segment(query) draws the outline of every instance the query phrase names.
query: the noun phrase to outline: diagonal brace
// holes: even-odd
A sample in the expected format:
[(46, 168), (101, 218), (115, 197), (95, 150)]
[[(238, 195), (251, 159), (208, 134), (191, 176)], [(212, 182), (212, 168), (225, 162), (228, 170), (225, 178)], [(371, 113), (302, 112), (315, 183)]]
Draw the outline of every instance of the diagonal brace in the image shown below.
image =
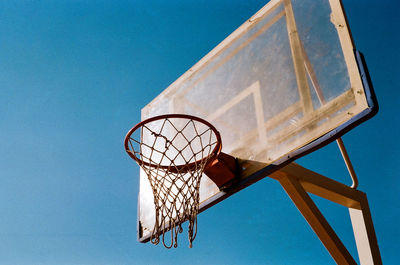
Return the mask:
[(378, 265), (382, 263), (366, 195), (362, 192), (351, 188), (343, 184), (328, 178), (302, 167), (295, 163), (291, 163), (285, 167), (271, 174), (271, 178), (278, 180), (303, 216), (317, 235), (337, 264), (357, 264), (335, 232), (308, 194), (309, 192), (349, 208), (352, 223), (360, 261), (360, 264), (373, 264)]

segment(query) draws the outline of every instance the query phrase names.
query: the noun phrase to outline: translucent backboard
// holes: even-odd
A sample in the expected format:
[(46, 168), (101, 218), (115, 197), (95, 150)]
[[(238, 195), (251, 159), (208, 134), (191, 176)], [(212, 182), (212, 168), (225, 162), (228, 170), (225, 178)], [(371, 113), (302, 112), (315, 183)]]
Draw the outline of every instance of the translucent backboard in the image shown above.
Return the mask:
[[(372, 115), (376, 107), (368, 85), (367, 76), (364, 71), (361, 55), (355, 51), (340, 0), (272, 0), (146, 106), (142, 110), (142, 120), (155, 116), (170, 113), (182, 113), (200, 117), (213, 124), (221, 134), (223, 152), (239, 158), (242, 164), (241, 182), (230, 190), (222, 192), (207, 176), (203, 175), (200, 188), (200, 211), (207, 208), (260, 179), (281, 166), (307, 153), (328, 143)], [(145, 173), (141, 170), (140, 179), (138, 236), (141, 242), (147, 241), (154, 226), (154, 207), (153, 194)]]

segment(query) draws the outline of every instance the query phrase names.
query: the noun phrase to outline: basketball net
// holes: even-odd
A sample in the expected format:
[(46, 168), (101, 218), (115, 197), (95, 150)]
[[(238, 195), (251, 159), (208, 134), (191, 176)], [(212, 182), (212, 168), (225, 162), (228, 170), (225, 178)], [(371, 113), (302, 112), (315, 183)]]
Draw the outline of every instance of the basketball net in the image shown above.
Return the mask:
[[(182, 223), (188, 220), (188, 237), (191, 247), (197, 233), (197, 219), (200, 197), (199, 191), (201, 178), (206, 165), (214, 158), (220, 150), (220, 137), (218, 132), (209, 124), (198, 118), (186, 115), (166, 115), (162, 118), (156, 117), (151, 121), (144, 121), (133, 128), (127, 136), (129, 147), (128, 153), (141, 167), (147, 176), (153, 192), (155, 211), (155, 223), (150, 239), (153, 244), (158, 244), (161, 236), (163, 244), (166, 248), (177, 247), (178, 234), (183, 232)], [(135, 139), (132, 135), (133, 131), (140, 128), (140, 139)], [(165, 235), (170, 232), (170, 239)]]

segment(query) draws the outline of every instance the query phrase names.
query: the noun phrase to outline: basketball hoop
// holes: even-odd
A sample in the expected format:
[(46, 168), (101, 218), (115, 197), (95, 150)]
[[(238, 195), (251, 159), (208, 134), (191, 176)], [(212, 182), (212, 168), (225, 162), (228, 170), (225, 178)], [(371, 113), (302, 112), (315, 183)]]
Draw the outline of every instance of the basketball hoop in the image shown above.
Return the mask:
[[(220, 135), (216, 128), (208, 122), (200, 118), (182, 114), (169, 114), (150, 118), (139, 123), (130, 130), (125, 139), (125, 148), (130, 157), (134, 159), (144, 171), (147, 176), (153, 192), (155, 211), (155, 222), (150, 241), (154, 244), (158, 244), (162, 234), (162, 242), (166, 248), (177, 247), (177, 235), (183, 231), (182, 223), (188, 220), (188, 235), (191, 248), (197, 232), (197, 217), (199, 206), (199, 195), (200, 181), (204, 170), (219, 187), (234, 179), (235, 174), (226, 169), (225, 163), (218, 160), (221, 153), (222, 144)], [(171, 234), (171, 244), (166, 243), (165, 235), (169, 230)], [(236, 164), (233, 158), (223, 154), (223, 161), (226, 161), (226, 157), (231, 158), (230, 163)], [(218, 177), (222, 172), (228, 172), (227, 176)]]

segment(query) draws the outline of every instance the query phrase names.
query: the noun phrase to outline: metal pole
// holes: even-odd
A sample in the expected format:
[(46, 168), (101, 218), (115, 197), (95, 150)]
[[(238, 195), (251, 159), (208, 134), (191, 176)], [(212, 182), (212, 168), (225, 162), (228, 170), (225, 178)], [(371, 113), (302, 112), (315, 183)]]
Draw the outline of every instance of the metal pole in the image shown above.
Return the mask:
[(358, 186), (358, 180), (350, 159), (343, 142), (341, 138), (338, 138), (336, 141), (337, 143), (343, 158), (349, 173), (351, 177), (353, 182), (351, 186), (351, 188), (356, 189)]

